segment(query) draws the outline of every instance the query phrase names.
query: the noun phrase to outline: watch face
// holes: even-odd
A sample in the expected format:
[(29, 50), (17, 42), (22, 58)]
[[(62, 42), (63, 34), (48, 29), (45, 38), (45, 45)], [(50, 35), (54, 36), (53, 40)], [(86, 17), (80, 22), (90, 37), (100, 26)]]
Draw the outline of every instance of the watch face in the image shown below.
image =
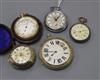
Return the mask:
[(7, 51), (8, 51), (9, 48), (10, 50), (12, 43), (12, 36), (10, 31), (5, 25), (1, 24), (0, 24), (0, 53), (3, 54)]
[(37, 34), (39, 26), (36, 20), (30, 17), (24, 17), (20, 19), (16, 22), (15, 27), (15, 31), (17, 35), (23, 38), (29, 38)]
[[(17, 47), (12, 51), (10, 55), (10, 59), (9, 59), (11, 64), (12, 63), (14, 64), (12, 65), (17, 65), (17, 67), (22, 68), (26, 67), (28, 65), (32, 65), (34, 63), (35, 57), (34, 51), (29, 47), (25, 46), (19, 46)], [(25, 65), (23, 67), (19, 67), (22, 65)]]
[(64, 28), (66, 28), (68, 23), (67, 20), (66, 16), (60, 11), (55, 10), (55, 11), (49, 13), (46, 17), (45, 24), (46, 22), (47, 29), (48, 27), (50, 31), (51, 30), (53, 32), (60, 32), (64, 30), (66, 29)]
[(44, 44), (41, 49), (40, 57), (43, 63), (49, 67), (51, 67), (51, 69), (61, 69), (66, 66), (71, 62), (72, 58), (72, 52), (71, 48), (68, 43), (61, 39), (51, 39), (46, 42)]
[(19, 41), (19, 40), (24, 42), (25, 41), (31, 41), (35, 39), (38, 35), (38, 33), (39, 35), (41, 31), (40, 30), (40, 23), (38, 19), (33, 16), (29, 15), (25, 15), (21, 16), (21, 17), (16, 19), (13, 23), (12, 27), (12, 31), (14, 34), (15, 38)]
[(90, 35), (90, 31), (88, 27), (86, 25), (82, 24), (74, 24), (76, 25), (72, 26), (71, 31), (72, 32), (70, 32), (73, 39), (80, 42), (83, 41), (87, 40), (88, 39)]

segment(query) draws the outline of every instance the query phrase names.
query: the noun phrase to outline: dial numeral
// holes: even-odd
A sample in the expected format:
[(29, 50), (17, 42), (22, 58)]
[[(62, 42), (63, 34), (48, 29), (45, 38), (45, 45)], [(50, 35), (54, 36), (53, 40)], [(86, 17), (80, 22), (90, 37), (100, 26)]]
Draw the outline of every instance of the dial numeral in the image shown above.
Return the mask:
[(44, 48), (44, 52), (48, 52), (48, 49), (46, 48)]
[(67, 48), (68, 47), (64, 47), (63, 50), (66, 50)]
[(48, 43), (46, 46), (49, 47)]
[(49, 43), (52, 45), (54, 45), (54, 42), (52, 41)]
[(49, 57), (48, 61), (51, 61), (51, 57)]
[(63, 61), (60, 59), (57, 60), (59, 64), (60, 63)]
[(63, 58), (61, 59), (66, 60), (66, 57), (64, 56), (61, 57)]
[(59, 45), (60, 41), (55, 41), (56, 44)]
[(64, 54), (68, 54), (66, 51)]
[(64, 48), (65, 44), (61, 42), (60, 45), (62, 48), (63, 46)]
[(55, 60), (54, 58), (54, 62), (55, 64)]
[(49, 55), (47, 53), (43, 56), (48, 57)]

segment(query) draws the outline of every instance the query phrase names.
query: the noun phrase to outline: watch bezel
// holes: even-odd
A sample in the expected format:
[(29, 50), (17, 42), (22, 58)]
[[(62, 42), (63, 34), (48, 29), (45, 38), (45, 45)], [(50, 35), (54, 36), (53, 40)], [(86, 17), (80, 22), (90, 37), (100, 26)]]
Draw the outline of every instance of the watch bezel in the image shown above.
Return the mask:
[[(66, 30), (69, 24), (67, 15), (66, 15), (60, 10), (52, 10), (48, 12), (45, 16), (45, 20), (44, 21), (45, 27), (46, 27), (48, 31), (55, 33), (60, 33)], [(52, 29), (46, 24), (46, 20), (47, 16), (53, 12), (55, 11), (59, 11), (63, 13), (66, 18), (66, 23), (63, 28), (57, 29)]]
[[(61, 70), (65, 68), (71, 64), (73, 60), (74, 55), (73, 54), (73, 50), (71, 46), (70, 47), (70, 43), (69, 43), (64, 39), (56, 37), (57, 38), (50, 38), (43, 43), (40, 48), (39, 57), (41, 61), (41, 63), (49, 69), (54, 70)], [(45, 60), (42, 55), (42, 48), (45, 44), (47, 42), (53, 39), (59, 39), (63, 41), (69, 46), (70, 50), (71, 53), (69, 58), (68, 61), (67, 61), (64, 63), (60, 65), (52, 65), (50, 64), (46, 61)]]
[[(87, 42), (90, 38), (91, 36), (91, 32), (90, 28), (87, 24), (83, 23), (85, 24), (79, 22), (74, 24), (73, 24), (70, 29), (69, 32), (70, 37), (71, 35), (72, 40), (78, 43), (83, 43)], [(80, 24), (84, 25), (88, 28), (89, 32), (89, 35), (86, 39), (82, 40), (77, 40), (72, 36), (71, 32), (72, 28), (76, 25), (77, 25)]]
[[(18, 45), (14, 47), (8, 56), (8, 62), (16, 69), (24, 70), (29, 68), (33, 66), (35, 64), (36, 58), (35, 50), (31, 47), (26, 45)], [(11, 56), (11, 55), (15, 48), (16, 49), (18, 47), (19, 47), (22, 46), (29, 47), (29, 49), (34, 53), (32, 53), (29, 61), (23, 64), (19, 64), (14, 61)]]
[[(42, 24), (39, 19), (32, 15), (28, 14), (23, 14), (23, 16), (17, 17), (13, 22), (11, 28), (13, 35), (16, 41), (17, 40), (19, 42), (29, 44), (27, 43), (32, 43), (36, 42), (41, 38), (42, 34)], [(23, 38), (17, 35), (14, 28), (15, 28), (15, 23), (16, 25), (17, 21), (21, 19), (23, 17), (30, 17), (35, 20), (37, 21), (35, 22), (37, 22), (39, 27), (37, 33), (33, 36), (29, 38)]]

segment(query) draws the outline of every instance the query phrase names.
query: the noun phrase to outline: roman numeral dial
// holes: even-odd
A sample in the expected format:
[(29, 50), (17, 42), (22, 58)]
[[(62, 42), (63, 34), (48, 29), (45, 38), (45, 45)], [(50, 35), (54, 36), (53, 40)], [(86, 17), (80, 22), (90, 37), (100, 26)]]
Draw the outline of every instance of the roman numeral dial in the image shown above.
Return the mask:
[[(59, 38), (52, 38), (54, 39), (47, 40), (44, 44), (41, 49), (40, 58), (44, 63), (46, 62), (48, 64), (55, 66), (59, 66), (64, 64), (68, 61), (71, 56), (72, 58), (72, 53), (70, 52), (72, 52), (70, 47), (68, 43), (65, 41)], [(48, 45), (50, 46), (47, 46)]]

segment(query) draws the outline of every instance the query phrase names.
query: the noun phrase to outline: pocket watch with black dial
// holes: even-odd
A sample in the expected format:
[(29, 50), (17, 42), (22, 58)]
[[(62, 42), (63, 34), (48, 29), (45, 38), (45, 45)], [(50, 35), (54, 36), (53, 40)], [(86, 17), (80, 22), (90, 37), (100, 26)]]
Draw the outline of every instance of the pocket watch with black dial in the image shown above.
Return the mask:
[(8, 57), (9, 62), (14, 68), (19, 69), (23, 69), (21, 70), (26, 69), (27, 69), (31, 67), (35, 62), (36, 56), (35, 57), (35, 52), (32, 48), (25, 45), (20, 45), (16, 47), (11, 51), (11, 53), (9, 55), (9, 59)]
[(60, 1), (58, 5), (58, 7), (51, 7), (51, 11), (46, 15), (45, 20), (45, 24), (48, 30), (52, 32), (61, 32), (65, 30), (67, 28), (68, 24), (68, 19), (66, 15), (61, 11), (60, 5), (62, 1), (63, 0), (58, 0)]
[(5, 54), (8, 50), (12, 48), (13, 44), (12, 35), (10, 29), (6, 26), (2, 24), (0, 24), (0, 54)]
[(63, 39), (59, 38), (49, 38), (48, 40), (44, 42), (40, 49), (40, 51), (39, 56), (42, 63), (48, 68), (54, 70), (60, 70), (65, 68), (66, 67), (72, 62), (73, 58), (73, 51), (71, 47), (68, 42)]
[(12, 32), (16, 40), (23, 43), (29, 43), (34, 42), (40, 39), (40, 38), (42, 34), (42, 26), (40, 21), (34, 16), (27, 14), (21, 14), (20, 17), (16, 18), (12, 25), (11, 30), (12, 28)]
[(84, 17), (80, 17), (79, 19), (79, 23), (77, 23), (73, 25), (72, 26), (70, 30), (70, 34), (73, 40), (80, 43), (87, 42), (85, 41), (89, 40), (91, 33), (90, 29), (86, 23), (87, 23), (87, 19)]

